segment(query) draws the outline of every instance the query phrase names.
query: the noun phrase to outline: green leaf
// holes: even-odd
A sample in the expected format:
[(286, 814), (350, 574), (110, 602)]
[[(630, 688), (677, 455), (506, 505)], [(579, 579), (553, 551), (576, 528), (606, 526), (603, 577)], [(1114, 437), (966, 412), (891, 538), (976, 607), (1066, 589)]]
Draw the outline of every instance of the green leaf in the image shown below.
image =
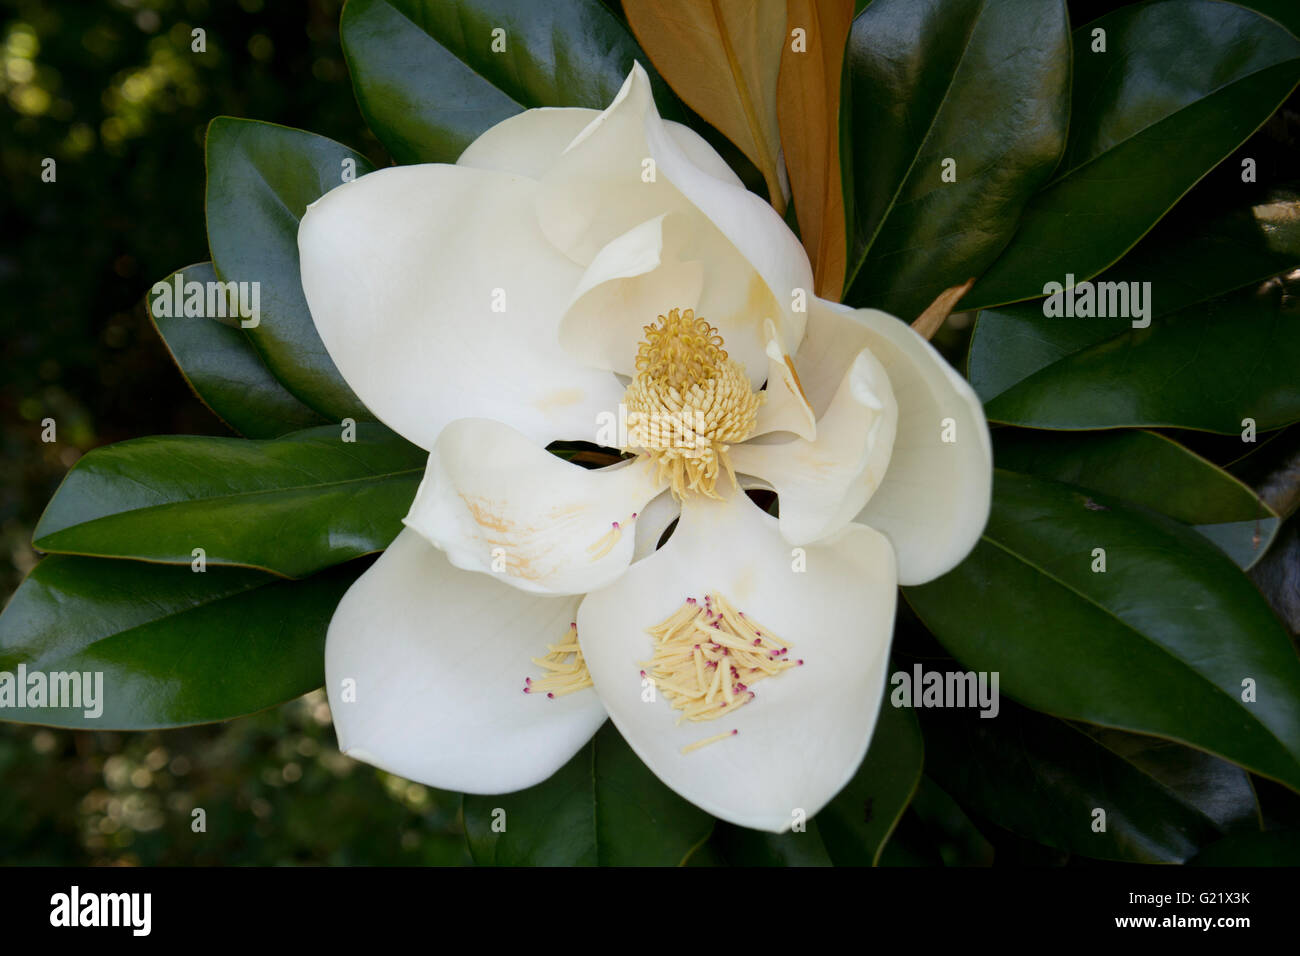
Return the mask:
[[(947, 575), (925, 586), (903, 589), (907, 600), (938, 639), (967, 668), (1000, 673), (1001, 692), (1033, 708), (1063, 717), (1166, 737), (1213, 753), (1300, 790), (1300, 663), (1288, 637), (1258, 592), (1222, 552), (1190, 528), (1116, 498), (1000, 469), (995, 472), (993, 508), (985, 534), (968, 560)], [(1247, 686), (1255, 691), (1249, 702), (1243, 700)], [(1103, 556), (1106, 571), (1093, 571)]]
[[(1069, 112), (1070, 40), (1064, 2), (1040, 0), (876, 0), (855, 19), (847, 49), (841, 127), (845, 205), (850, 232), (846, 302), (884, 309), (909, 320), (919, 315), (938, 293), (986, 270), (1013, 235), (1023, 206), (1050, 175), (1064, 149)], [(943, 162), (956, 160), (956, 182), (943, 181)]]
[[(624, 24), (596, 0), (562, 0), (521, 4), (504, 0), (348, 0), (341, 19), (341, 39), (357, 99), (368, 125), (399, 163), (452, 162), (486, 129), (525, 109), (539, 107), (583, 107), (603, 110), (612, 102), (636, 59), (650, 72), (662, 113), (676, 116), (675, 101)], [(504, 52), (493, 51), (494, 39), (505, 44)]]
[(917, 820), (921, 823), (945, 866), (991, 866), (996, 854), (994, 848), (962, 807), (928, 775), (923, 777), (910, 806)]
[(1294, 35), (1300, 36), (1300, 6), (1295, 5), (1294, 0), (1231, 0), (1239, 5), (1257, 11), (1282, 25)]
[(1077, 433), (1047, 433), (1000, 429), (995, 434), (996, 461), (1002, 468), (1043, 477), (1118, 497), (1158, 512), (1190, 526), (1215, 543), (1242, 568), (1249, 568), (1269, 550), (1281, 520), (1247, 485), (1177, 443), (1157, 433), (1139, 430)]
[[(1225, 833), (1192, 799), (1170, 787), (1139, 765), (1065, 722), (1006, 703), (995, 719), (983, 719), (975, 712), (956, 709), (923, 710), (921, 717), (927, 743), (927, 771), (964, 807), (1017, 834), (1046, 845), (1092, 858), (1147, 863), (1184, 861)], [(1213, 772), (1223, 776), (1202, 781), (1215, 793), (1251, 800), (1246, 773), (1223, 762), (1215, 762)], [(1105, 812), (1105, 830), (1093, 830), (1097, 809)]]
[(302, 581), (289, 581), (252, 570), (214, 568), (198, 574), (189, 569), (56, 555), (42, 560), (18, 589), (0, 617), (0, 671), (17, 675), (20, 664), (31, 673), (102, 673), (102, 715), (87, 718), (85, 706), (34, 709), (11, 706), (0, 683), (0, 719), (74, 728), (139, 730), (227, 720), (272, 706), (321, 686), (324, 675), (324, 645), (327, 626), (340, 597), (364, 567), (357, 562)]
[(845, 787), (815, 818), (831, 858), (836, 865), (870, 866), (878, 864), (882, 850), (916, 790), (921, 776), (924, 754), (923, 738), (914, 713), (910, 709), (892, 707), (887, 699), (883, 704), (868, 753), (858, 771)]
[[(1300, 420), (1300, 384), (1294, 372), (1300, 365), (1300, 304), (1277, 283), (1259, 290), (1247, 289), (1161, 317), (1148, 328), (1126, 330), (1105, 341), (1073, 350), (986, 402), (985, 411), (990, 421), (1047, 429), (1079, 429), (1169, 426), (1227, 434), (1240, 433), (1249, 417), (1258, 431), (1267, 431)], [(1112, 319), (1044, 319), (1040, 316), (1024, 323), (1031, 330), (1048, 321), (1075, 325), (1092, 322), (1115, 325)]]
[(1263, 824), (1262, 810), (1249, 774), (1242, 768), (1196, 749), (1154, 737), (1080, 724), (1079, 728), (1101, 745), (1130, 763), (1178, 795), (1181, 802), (1196, 809), (1225, 833), (1258, 832)]
[(1234, 867), (1285, 866), (1289, 867), (1300, 866), (1300, 830), (1283, 830), (1230, 836), (1206, 848), (1189, 862), (1195, 866)]
[(197, 314), (164, 316), (158, 312), (173, 311), (174, 292), (165, 292), (158, 286), (165, 285), (173, 289), (178, 276), (183, 283), (202, 282), (206, 295), (207, 284), (218, 280), (210, 262), (206, 262), (187, 266), (157, 283), (146, 300), (147, 311), (166, 347), (198, 398), (229, 427), (249, 438), (274, 438), (287, 432), (322, 424), (325, 420), (291, 394), (271, 373), (250, 343), (228, 306), (219, 305), (216, 314), (208, 315), (206, 301)]
[[(1255, 201), (1232, 200), (1227, 206), (1216, 193), (1198, 188), (1116, 265), (1097, 278), (1093, 284), (1149, 282), (1150, 295), (1143, 298), (1150, 308), (1148, 336), (1160, 336), (1165, 317), (1182, 312), (1195, 316), (1198, 303), (1208, 312), (1211, 303), (1224, 295), (1259, 283), (1300, 264), (1300, 193), (1291, 187), (1270, 189)], [(1127, 363), (1133, 345), (1140, 340), (1130, 318), (1047, 317), (1042, 299), (1029, 303), (980, 312), (970, 346), (968, 373), (972, 385), (986, 403), (1037, 374), (1094, 346), (1101, 348), (1112, 364)]]
[[(1120, 258), (1200, 179), (1264, 123), (1300, 79), (1300, 42), (1277, 24), (1237, 5), (1209, 0), (1167, 0), (1124, 7), (1074, 30), (1073, 97), (1067, 148), (1052, 180), (1025, 208), (1020, 227), (1009, 246), (962, 301), (962, 309), (981, 308), (1040, 296), (1046, 282), (1091, 278)], [(1105, 52), (1093, 52), (1094, 30), (1105, 30)]]
[(219, 116), (209, 124), (206, 146), (207, 179), (206, 202), (208, 240), (216, 272), (223, 281), (259, 282), (259, 323), (245, 332), (272, 374), (296, 397), (329, 420), (373, 418), (344, 381), (317, 334), (301, 285), (297, 239), (299, 223), (308, 205), (344, 181), (344, 174), (360, 176), (373, 169), (364, 156), (334, 141), (304, 131), (268, 123)]
[(289, 577), (304, 577), (321, 569), (386, 547), (398, 532), (421, 479), (427, 454), (376, 423), (359, 423), (352, 443), (343, 441), (340, 425), (320, 426), (266, 442), (217, 437), (161, 436), (137, 439), (94, 450), (75, 463), (37, 525), (33, 543), (42, 551), (189, 565), (200, 547), (208, 564), (249, 566)]
[[(593, 740), (547, 781), (520, 792), (497, 796), (466, 795), (464, 802), (465, 831), (476, 863), (502, 865), (680, 865), (711, 835), (713, 819), (666, 788), (627, 746), (611, 723), (606, 722)], [(494, 821), (503, 819), (504, 829), (496, 833)]]
[(708, 845), (723, 864), (732, 866), (793, 867), (826, 867), (834, 865), (816, 820), (809, 820), (803, 832), (788, 832), (779, 835), (740, 827), (720, 822)]

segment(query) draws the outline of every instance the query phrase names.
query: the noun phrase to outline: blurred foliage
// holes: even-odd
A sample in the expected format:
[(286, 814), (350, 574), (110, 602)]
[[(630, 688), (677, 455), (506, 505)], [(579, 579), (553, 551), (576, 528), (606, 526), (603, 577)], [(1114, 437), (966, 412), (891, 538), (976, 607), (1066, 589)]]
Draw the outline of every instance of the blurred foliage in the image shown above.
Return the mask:
[[(0, 368), (0, 591), (6, 599), (37, 558), (29, 542), (37, 517), (70, 465), (92, 447), (152, 433), (228, 434), (190, 392), (154, 332), (140, 303), (150, 285), (181, 265), (205, 259), (203, 139), (210, 118), (224, 113), (304, 127), (349, 144), (384, 165), (389, 159), (366, 129), (356, 109), (336, 34), (342, 0), (264, 3), (260, 0), (0, 0), (0, 170), (7, 185), (0, 198), (6, 238), (0, 249), (0, 323), (5, 343)], [(338, 754), (323, 691), (231, 724), (141, 734), (89, 733), (0, 724), (0, 864), (454, 864), (468, 861), (459, 821), (459, 799), (385, 774)], [(57, 442), (40, 442), (41, 420), (56, 419)], [(206, 53), (191, 50), (195, 28), (205, 30)], [(44, 159), (55, 160), (55, 181), (41, 181)], [(206, 832), (192, 830), (196, 807), (206, 813)]]
[[(141, 304), (148, 287), (180, 266), (208, 258), (203, 211), (203, 140), (209, 119), (226, 113), (304, 127), (357, 147), (382, 165), (389, 161), (357, 113), (338, 41), (339, 0), (263, 4), (263, 0), (114, 0), (105, 2), (0, 0), (0, 171), (9, 187), (0, 194), (0, 211), (8, 239), (0, 250), (0, 321), (6, 343), (1, 390), (0, 542), (6, 559), (0, 583), (7, 595), (35, 560), (28, 542), (34, 521), (68, 467), (91, 447), (151, 433), (226, 434), (224, 427), (191, 395), (150, 325)], [(40, 421), (47, 416), (57, 420), (58, 442), (40, 444)], [(194, 29), (205, 30), (206, 52), (192, 51)], [(56, 163), (54, 183), (40, 177), (47, 157)]]
[(338, 754), (323, 690), (234, 723), (146, 733), (82, 732), (0, 724), (0, 863), (14, 865), (91, 864), (213, 865), (352, 864), (455, 864), (469, 861), (459, 822), (460, 798), (378, 771)]

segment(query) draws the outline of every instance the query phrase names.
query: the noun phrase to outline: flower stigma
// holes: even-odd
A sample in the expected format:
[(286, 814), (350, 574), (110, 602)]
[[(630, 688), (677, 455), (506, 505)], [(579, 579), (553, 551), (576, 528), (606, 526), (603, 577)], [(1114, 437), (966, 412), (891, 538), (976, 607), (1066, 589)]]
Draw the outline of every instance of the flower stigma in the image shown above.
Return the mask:
[(638, 347), (635, 376), (626, 391), (624, 401), (628, 411), (628, 445), (622, 450), (636, 452), (657, 463), (659, 480), (668, 479), (674, 496), (679, 500), (690, 490), (717, 498), (716, 483), (722, 469), (736, 484), (728, 453), (731, 445), (746, 440), (754, 431), (763, 394), (753, 392), (743, 366), (727, 356), (719, 331), (692, 310), (672, 310), (667, 316), (659, 315), (658, 322), (644, 327), (645, 337)]
[[(786, 670), (803, 665), (803, 659), (789, 660), (789, 645), (749, 619), (717, 592), (705, 596), (703, 605), (690, 596), (676, 612), (648, 631), (655, 643), (652, 659), (641, 663), (642, 677), (651, 679), (673, 708), (681, 712), (677, 720), (706, 721), (732, 714), (756, 698), (753, 686), (766, 678), (780, 675)], [(687, 745), (680, 750), (684, 754), (739, 733), (734, 729)]]
[(526, 676), (523, 691), (530, 694), (544, 694), (547, 698), (552, 699), (592, 687), (593, 683), (577, 639), (577, 622), (570, 624), (568, 629), (557, 643), (547, 645), (548, 652), (545, 656), (532, 659), (533, 663), (547, 673), (536, 681)]

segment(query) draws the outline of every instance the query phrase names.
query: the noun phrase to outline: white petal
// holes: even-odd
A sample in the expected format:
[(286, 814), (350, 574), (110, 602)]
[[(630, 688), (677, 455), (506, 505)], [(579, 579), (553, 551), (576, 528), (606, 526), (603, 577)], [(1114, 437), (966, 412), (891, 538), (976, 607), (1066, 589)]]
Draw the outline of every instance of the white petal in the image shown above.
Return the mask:
[[(755, 389), (764, 381), (767, 361), (752, 333), (757, 324), (753, 316), (776, 309), (759, 302), (767, 296), (761, 279), (716, 230), (679, 204), (678, 211), (665, 213), (637, 225), (600, 248), (583, 274), (574, 298), (561, 323), (561, 344), (581, 363), (632, 376), (638, 347), (645, 334), (644, 327), (674, 309), (691, 309), (718, 328), (730, 356), (743, 364)], [(776, 328), (771, 320), (763, 320), (764, 327)]]
[[(502, 121), (481, 134), (458, 158), (457, 165), (510, 172), (538, 180), (551, 167), (568, 146), (602, 112), (594, 109), (543, 107), (526, 110)], [(743, 182), (709, 144), (690, 127), (666, 120), (664, 125), (676, 143), (694, 164), (713, 177), (730, 184), (743, 186)]]
[(636, 523), (636, 534), (633, 561), (638, 561), (655, 551), (663, 535), (673, 523), (678, 520), (681, 512), (680, 504), (670, 491), (665, 491), (647, 503), (639, 514)]
[(634, 460), (593, 471), (565, 461), (532, 443), (527, 437), (505, 425), (486, 419), (462, 419), (447, 425), (431, 453), (425, 475), (404, 523), (441, 549), (456, 567), (485, 573), (525, 591), (554, 594), (579, 594), (608, 584), (623, 573), (633, 558), (636, 516), (665, 487), (648, 461)]
[(899, 412), (886, 372), (868, 349), (861, 350), (846, 373), (829, 408), (817, 424), (816, 440), (795, 440), (782, 444), (741, 444), (731, 449), (731, 462), (736, 471), (764, 479), (779, 495), (779, 523), (782, 534), (793, 545), (807, 544), (838, 531), (853, 519), (876, 491), (889, 465)]
[(522, 693), (525, 678), (540, 673), (532, 661), (568, 632), (577, 600), (526, 595), (486, 576), (457, 570), (435, 548), (407, 529), (346, 593), (330, 622), (326, 647), (327, 690), (342, 752), (405, 778), (439, 788), (472, 793), (502, 793), (529, 787), (548, 778), (583, 746), (604, 720), (604, 710), (594, 692), (586, 690), (551, 699)]
[(900, 584), (919, 585), (946, 573), (962, 561), (978, 541), (989, 516), (992, 485), (992, 454), (987, 424), (981, 403), (969, 385), (926, 340), (903, 322), (879, 310), (854, 309), (816, 298), (810, 305), (808, 334), (795, 360), (813, 408), (822, 408), (848, 361), (860, 348), (868, 347), (886, 369), (900, 411), (893, 450), (883, 481), (855, 520), (887, 534), (897, 554)]
[[(842, 788), (856, 771), (867, 750), (883, 696), (896, 596), (893, 556), (887, 539), (870, 529), (851, 525), (829, 541), (806, 549), (806, 573), (792, 571), (791, 550), (772, 520), (741, 494), (721, 503), (693, 495), (685, 500), (682, 522), (664, 547), (635, 565), (616, 584), (587, 596), (578, 611), (579, 640), (599, 695), (624, 739), (661, 780), (685, 798), (718, 817), (743, 826), (778, 832), (789, 829), (799, 809), (811, 817)], [(756, 698), (725, 719), (676, 724), (678, 714), (661, 694), (652, 703), (642, 699), (641, 664), (652, 656), (652, 638), (645, 632), (679, 609), (686, 598), (717, 591), (770, 634), (790, 643), (790, 653), (806, 663), (756, 685)], [(681, 747), (732, 729), (738, 734), (684, 755)]]
[(457, 161), (457, 165), (500, 171), (538, 179), (552, 166), (572, 140), (600, 113), (596, 110), (583, 108), (559, 108), (545, 107), (526, 110), (491, 127), (466, 148)]
[(633, 377), (639, 342), (644, 338), (644, 327), (674, 308), (697, 309), (703, 283), (703, 265), (698, 261), (680, 261), (664, 250), (665, 214), (639, 224), (601, 248), (585, 271), (560, 327), (560, 342), (572, 356), (587, 365)]
[[(730, 354), (744, 365), (755, 384), (761, 383), (766, 367), (763, 321), (770, 319), (776, 323), (784, 347), (793, 350), (802, 337), (805, 315), (795, 311), (794, 289), (811, 290), (812, 276), (805, 252), (779, 215), (761, 199), (745, 189), (733, 175), (722, 178), (723, 161), (699, 137), (691, 138), (658, 117), (645, 71), (637, 64), (612, 104), (581, 133), (543, 178), (538, 205), (540, 223), (549, 238), (576, 262), (587, 266), (605, 245), (639, 224), (670, 212), (686, 220), (681, 247), (672, 249), (674, 259), (703, 263), (703, 286), (697, 311), (720, 330)], [(652, 320), (633, 315), (626, 320), (643, 325)], [(667, 301), (658, 312), (683, 306)]]
[(445, 423), (461, 417), (491, 417), (510, 424), (541, 444), (562, 438), (590, 439), (598, 412), (616, 407), (624, 389), (611, 374), (578, 365), (557, 343), (558, 322), (581, 272), (550, 246), (535, 225), (536, 182), (504, 173), (447, 165), (421, 165), (383, 169), (334, 189), (307, 209), (299, 233), (303, 287), (319, 334), (349, 385), (381, 420), (419, 446), (430, 449)]
[(753, 437), (779, 432), (790, 432), (810, 441), (817, 437), (817, 426), (815, 416), (804, 394), (800, 380), (789, 355), (783, 348), (774, 323), (765, 322), (766, 351), (768, 359), (767, 383), (765, 399), (760, 407)]

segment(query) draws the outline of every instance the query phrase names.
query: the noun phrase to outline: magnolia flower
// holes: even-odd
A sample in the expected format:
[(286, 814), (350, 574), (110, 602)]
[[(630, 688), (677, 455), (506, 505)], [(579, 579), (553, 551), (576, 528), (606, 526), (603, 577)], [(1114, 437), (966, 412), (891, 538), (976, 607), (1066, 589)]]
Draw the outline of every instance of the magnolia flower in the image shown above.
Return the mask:
[[(532, 109), (497, 124), (472, 143), (456, 163), (386, 168), (334, 189), (307, 210), (299, 234), (303, 286), (320, 336), (346, 381), (379, 419), (430, 453), (426, 474), (397, 539), (342, 599), (327, 633), (327, 685), (342, 751), (408, 779), (468, 793), (505, 793), (544, 781), (586, 743), (607, 717), (661, 781), (715, 817), (776, 833), (823, 807), (854, 774), (868, 747), (883, 696), (898, 584), (919, 584), (952, 569), (975, 544), (989, 514), (992, 454), (980, 403), (968, 385), (906, 324), (879, 311), (849, 308), (813, 297), (810, 265), (796, 237), (695, 132), (658, 116), (645, 71), (637, 65), (608, 109)], [(615, 465), (589, 471), (546, 450), (554, 441), (588, 441), (630, 453)], [(765, 513), (742, 489), (775, 490), (780, 517)]]

